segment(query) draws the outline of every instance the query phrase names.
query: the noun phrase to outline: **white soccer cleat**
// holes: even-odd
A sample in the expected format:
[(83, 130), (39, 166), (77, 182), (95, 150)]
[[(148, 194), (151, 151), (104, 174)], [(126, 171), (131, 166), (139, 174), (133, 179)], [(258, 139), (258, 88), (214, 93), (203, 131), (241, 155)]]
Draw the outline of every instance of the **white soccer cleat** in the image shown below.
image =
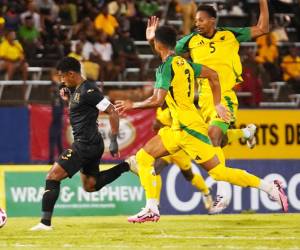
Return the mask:
[(133, 223), (137, 223), (152, 222), (156, 222), (160, 219), (160, 215), (157, 208), (157, 212), (154, 212), (152, 209), (148, 208), (143, 208), (138, 214), (128, 217), (128, 222)]
[(135, 155), (133, 155), (131, 156), (124, 161), (127, 162), (129, 165), (131, 173), (132, 172), (138, 176), (139, 175), (138, 172), (138, 166)]
[(208, 210), (212, 207), (213, 203), (212, 195), (210, 193), (206, 195), (203, 195), (203, 201), (205, 209)]
[(40, 223), (30, 229), (30, 231), (49, 231), (53, 230), (52, 226), (48, 226), (42, 223)]
[(256, 143), (256, 139), (255, 135), (256, 131), (256, 126), (253, 124), (248, 124), (246, 128), (247, 128), (250, 133), (250, 136), (246, 139), (247, 145), (250, 149), (253, 149), (255, 147)]
[(216, 199), (213, 203), (213, 204), (209, 210), (208, 209), (208, 214), (210, 215), (217, 214), (221, 213), (223, 210), (227, 208), (229, 204), (229, 200), (225, 197), (223, 196), (217, 195)]

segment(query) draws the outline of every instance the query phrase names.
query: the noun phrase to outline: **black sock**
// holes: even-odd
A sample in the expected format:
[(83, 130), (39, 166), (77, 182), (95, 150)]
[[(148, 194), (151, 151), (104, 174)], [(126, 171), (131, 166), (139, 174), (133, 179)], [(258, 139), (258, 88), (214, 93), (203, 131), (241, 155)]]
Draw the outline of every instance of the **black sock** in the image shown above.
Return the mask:
[(44, 192), (42, 200), (42, 216), (41, 223), (46, 224), (44, 225), (50, 226), (51, 224), (52, 212), (53, 214), (54, 207), (59, 195), (60, 189), (60, 181), (50, 180), (46, 180), (45, 192)]
[(123, 173), (129, 171), (129, 165), (127, 162), (123, 162), (119, 164), (108, 170), (100, 172), (99, 173), (96, 179), (96, 183), (95, 188), (96, 191), (100, 190), (101, 188), (110, 183), (116, 179)]

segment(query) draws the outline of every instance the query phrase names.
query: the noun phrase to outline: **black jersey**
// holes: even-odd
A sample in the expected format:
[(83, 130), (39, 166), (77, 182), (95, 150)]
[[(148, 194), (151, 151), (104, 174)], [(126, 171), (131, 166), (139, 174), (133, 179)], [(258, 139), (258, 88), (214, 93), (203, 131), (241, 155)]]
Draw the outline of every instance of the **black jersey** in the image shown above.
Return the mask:
[(98, 118), (99, 110), (96, 106), (98, 104), (105, 98), (97, 86), (95, 82), (85, 80), (80, 86), (78, 86), (70, 96), (70, 105), (69, 103), (70, 111), (70, 122), (73, 130), (74, 140), (75, 141), (91, 144), (96, 144), (103, 140), (98, 129), (97, 118)]

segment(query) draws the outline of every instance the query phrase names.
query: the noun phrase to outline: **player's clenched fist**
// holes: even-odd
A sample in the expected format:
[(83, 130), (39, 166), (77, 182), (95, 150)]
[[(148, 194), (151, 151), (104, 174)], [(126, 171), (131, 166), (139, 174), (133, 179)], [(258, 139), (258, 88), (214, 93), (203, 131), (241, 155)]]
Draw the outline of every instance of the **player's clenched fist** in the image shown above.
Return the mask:
[(118, 156), (118, 148), (117, 135), (111, 135), (110, 140), (109, 150), (110, 152), (113, 157)]
[(65, 101), (69, 101), (70, 95), (70, 91), (67, 87), (63, 87), (61, 88), (60, 89), (60, 94), (61, 98)]

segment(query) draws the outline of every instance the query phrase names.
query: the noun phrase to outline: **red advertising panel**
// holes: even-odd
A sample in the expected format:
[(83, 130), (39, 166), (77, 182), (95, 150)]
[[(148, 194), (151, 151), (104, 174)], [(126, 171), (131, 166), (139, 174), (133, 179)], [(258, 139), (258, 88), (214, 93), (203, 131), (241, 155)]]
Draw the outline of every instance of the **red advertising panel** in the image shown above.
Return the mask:
[[(130, 155), (135, 154), (137, 150), (141, 148), (154, 134), (152, 127), (153, 122), (155, 118), (155, 110), (136, 110), (130, 112), (124, 117), (120, 119), (120, 131), (118, 139), (120, 152), (120, 158), (123, 159)], [(51, 120), (51, 107), (47, 105), (30, 105), (30, 134), (31, 156), (31, 161), (47, 161), (49, 157), (49, 128)], [(110, 127), (107, 115), (99, 115), (99, 129), (103, 137), (105, 144), (105, 153), (103, 157), (104, 160), (116, 160), (116, 158), (112, 158), (108, 152)], [(69, 125), (68, 115), (66, 110), (64, 117), (63, 143), (65, 148), (69, 146), (72, 141), (72, 131)]]

